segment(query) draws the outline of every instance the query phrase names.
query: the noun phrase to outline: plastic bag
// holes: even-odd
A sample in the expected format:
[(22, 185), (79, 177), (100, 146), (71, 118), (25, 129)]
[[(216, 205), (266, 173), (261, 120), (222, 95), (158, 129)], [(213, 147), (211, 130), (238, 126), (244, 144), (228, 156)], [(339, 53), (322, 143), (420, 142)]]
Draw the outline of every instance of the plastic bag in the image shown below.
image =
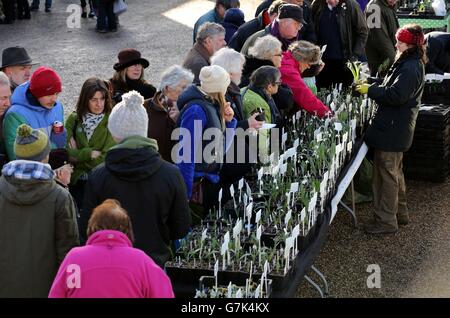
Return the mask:
[(432, 4), (432, 7), (434, 11), (436, 16), (445, 16), (446, 14), (446, 5), (444, 0), (434, 0)]
[(113, 10), (115, 15), (120, 15), (125, 12), (127, 11), (128, 7), (124, 0), (115, 0), (114, 3), (114, 8)]

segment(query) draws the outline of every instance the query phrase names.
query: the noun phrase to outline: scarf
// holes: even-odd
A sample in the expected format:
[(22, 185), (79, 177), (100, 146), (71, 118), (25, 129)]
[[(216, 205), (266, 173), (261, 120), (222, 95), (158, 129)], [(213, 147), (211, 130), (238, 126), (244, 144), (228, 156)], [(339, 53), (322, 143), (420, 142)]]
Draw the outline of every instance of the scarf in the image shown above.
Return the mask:
[(85, 133), (88, 141), (89, 141), (94, 133), (95, 130), (99, 124), (103, 119), (105, 115), (104, 113), (98, 115), (96, 114), (91, 113), (87, 112), (83, 117), (82, 126), (83, 130)]

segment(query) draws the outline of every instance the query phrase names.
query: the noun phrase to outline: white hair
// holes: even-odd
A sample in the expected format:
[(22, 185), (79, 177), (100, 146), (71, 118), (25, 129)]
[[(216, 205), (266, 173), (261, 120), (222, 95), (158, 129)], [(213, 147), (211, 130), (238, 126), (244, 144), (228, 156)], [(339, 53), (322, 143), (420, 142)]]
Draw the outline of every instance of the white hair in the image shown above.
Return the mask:
[(249, 48), (248, 52), (250, 56), (263, 60), (270, 60), (274, 54), (282, 51), (282, 45), (280, 41), (275, 37), (271, 35), (267, 35), (263, 37), (257, 38), (253, 46)]
[(10, 82), (8, 77), (4, 72), (0, 71), (0, 85), (3, 86), (10, 86)]
[(161, 76), (161, 80), (159, 86), (159, 91), (163, 91), (167, 87), (174, 89), (181, 83), (184, 81), (188, 82), (188, 84), (192, 83), (194, 79), (193, 73), (189, 70), (179, 65), (174, 65), (164, 70)]
[(220, 66), (225, 69), (229, 73), (238, 73), (242, 71), (243, 66), (245, 62), (245, 58), (244, 55), (230, 48), (224, 47), (217, 51), (211, 58), (211, 65), (216, 65)]

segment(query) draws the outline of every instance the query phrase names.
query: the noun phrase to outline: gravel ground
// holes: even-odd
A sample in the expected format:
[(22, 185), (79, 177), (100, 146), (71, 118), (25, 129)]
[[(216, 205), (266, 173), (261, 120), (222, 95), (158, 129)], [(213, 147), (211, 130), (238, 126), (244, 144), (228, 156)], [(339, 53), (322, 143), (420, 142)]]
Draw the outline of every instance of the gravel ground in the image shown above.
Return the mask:
[[(433, 184), (421, 182), (408, 182), (408, 196), (412, 223), (393, 235), (381, 236), (367, 236), (362, 230), (353, 228), (350, 216), (343, 212), (339, 212), (331, 226), (328, 240), (316, 262), (316, 266), (326, 275), (330, 286), (330, 297), (450, 297), (450, 255), (449, 251), (450, 227), (450, 177), (445, 184)], [(145, 77), (152, 83), (158, 83), (160, 71), (173, 64), (180, 63), (192, 44), (192, 31), (188, 26), (164, 17), (162, 13), (188, 2), (181, 0), (131, 0), (128, 12), (121, 17), (119, 32), (105, 35), (94, 32), (95, 20), (82, 20), (81, 29), (68, 29), (66, 21), (70, 14), (66, 12), (67, 5), (79, 1), (55, 0), (51, 15), (41, 11), (34, 13), (31, 21), (19, 21), (11, 26), (0, 25), (0, 51), (9, 46), (20, 45), (26, 47), (30, 55), (36, 60), (57, 70), (63, 79), (64, 90), (61, 97), (67, 113), (73, 110), (83, 81), (91, 75), (109, 79), (113, 73), (112, 68), (119, 50), (126, 47), (138, 48), (151, 63)], [(381, 269), (381, 289), (367, 289), (366, 281), (369, 274), (366, 270), (369, 264), (378, 264)], [(373, 209), (369, 203), (357, 206), (357, 215), (361, 223), (368, 219)], [(298, 297), (318, 297), (317, 293), (304, 282), (299, 289)], [(258, 0), (241, 0), (250, 17)], [(187, 19), (203, 13), (196, 11), (184, 13)]]

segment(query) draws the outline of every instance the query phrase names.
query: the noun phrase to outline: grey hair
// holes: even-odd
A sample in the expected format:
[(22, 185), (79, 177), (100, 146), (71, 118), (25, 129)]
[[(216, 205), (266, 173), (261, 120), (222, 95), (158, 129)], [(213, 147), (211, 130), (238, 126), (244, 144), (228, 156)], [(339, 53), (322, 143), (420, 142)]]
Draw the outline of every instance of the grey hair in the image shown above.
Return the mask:
[(223, 26), (219, 24), (211, 22), (206, 22), (199, 27), (197, 34), (196, 41), (200, 43), (203, 43), (208, 37), (212, 37), (221, 34), (225, 34), (225, 30)]
[(244, 55), (230, 48), (224, 47), (217, 51), (211, 58), (211, 65), (216, 65), (220, 66), (225, 69), (229, 73), (237, 73), (241, 71), (243, 66), (245, 62), (245, 58)]
[(250, 56), (263, 60), (270, 60), (275, 53), (282, 51), (282, 43), (275, 37), (271, 35), (267, 35), (263, 37), (257, 38), (253, 46), (249, 48), (248, 52)]
[(159, 91), (163, 91), (166, 87), (175, 88), (183, 81), (187, 81), (189, 85), (194, 80), (194, 76), (191, 71), (186, 69), (179, 65), (173, 65), (164, 70), (161, 76), (161, 80), (159, 86)]
[(320, 47), (317, 46), (307, 41), (300, 40), (302, 41), (297, 41), (291, 44), (288, 49), (291, 51), (293, 56), (297, 61), (312, 64), (318, 64), (321, 58), (320, 53)]
[(0, 85), (3, 86), (10, 86), (10, 82), (8, 77), (4, 72), (0, 71)]

